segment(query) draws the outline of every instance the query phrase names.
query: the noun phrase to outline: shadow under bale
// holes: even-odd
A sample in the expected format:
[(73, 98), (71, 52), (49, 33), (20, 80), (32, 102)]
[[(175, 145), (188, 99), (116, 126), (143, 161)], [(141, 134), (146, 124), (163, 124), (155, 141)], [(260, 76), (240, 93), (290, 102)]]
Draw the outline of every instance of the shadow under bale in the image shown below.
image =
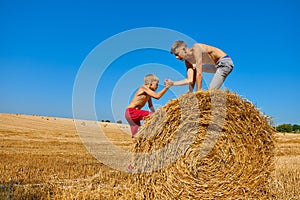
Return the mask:
[(203, 91), (185, 94), (178, 98), (171, 101), (148, 118), (140, 129), (132, 150), (135, 154), (132, 162), (134, 167), (132, 171), (135, 181), (134, 186), (132, 185), (130, 193), (137, 199), (253, 199), (269, 199), (274, 195), (270, 189), (273, 181), (271, 173), (274, 169), (273, 159), (274, 155), (274, 130), (270, 125), (270, 121), (250, 102), (231, 92), (217, 90), (215, 91)]

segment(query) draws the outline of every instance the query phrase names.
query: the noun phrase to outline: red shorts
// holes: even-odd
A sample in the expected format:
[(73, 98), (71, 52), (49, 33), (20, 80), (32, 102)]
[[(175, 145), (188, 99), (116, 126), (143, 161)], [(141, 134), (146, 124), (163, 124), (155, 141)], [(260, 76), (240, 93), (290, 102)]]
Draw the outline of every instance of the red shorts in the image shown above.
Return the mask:
[(125, 117), (129, 124), (131, 128), (132, 136), (133, 137), (135, 136), (137, 132), (140, 125), (140, 121), (144, 119), (144, 117), (148, 116), (153, 113), (145, 110), (141, 110), (133, 108), (127, 108), (125, 113)]

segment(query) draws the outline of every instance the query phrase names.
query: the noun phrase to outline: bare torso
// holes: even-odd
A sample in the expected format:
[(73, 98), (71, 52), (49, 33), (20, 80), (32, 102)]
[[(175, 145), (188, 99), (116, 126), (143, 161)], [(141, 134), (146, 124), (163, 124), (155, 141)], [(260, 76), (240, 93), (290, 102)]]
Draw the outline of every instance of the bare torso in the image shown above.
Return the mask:
[(221, 58), (225, 56), (227, 54), (218, 48), (204, 44), (200, 44), (198, 43), (194, 45), (191, 50), (193, 51), (194, 48), (201, 48), (203, 58), (202, 63), (206, 63), (209, 64), (212, 60), (215, 63)]
[(131, 102), (128, 106), (128, 108), (133, 108), (140, 109), (147, 103), (150, 98), (150, 97), (144, 90), (144, 86), (141, 86), (136, 93)]

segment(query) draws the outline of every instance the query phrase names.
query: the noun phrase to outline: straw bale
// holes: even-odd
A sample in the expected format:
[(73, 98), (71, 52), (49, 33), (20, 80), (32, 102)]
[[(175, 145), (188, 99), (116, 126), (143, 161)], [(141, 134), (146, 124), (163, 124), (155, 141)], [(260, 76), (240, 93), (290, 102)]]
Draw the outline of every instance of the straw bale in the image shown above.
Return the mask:
[(140, 199), (270, 199), (273, 195), (269, 188), (272, 181), (271, 173), (274, 169), (273, 159), (274, 155), (274, 130), (270, 125), (270, 121), (249, 101), (232, 92), (216, 90), (214, 91), (203, 91), (185, 94), (176, 99), (169, 102), (150, 117), (146, 121), (139, 131), (132, 150), (135, 154), (132, 162), (135, 183), (130, 192), (135, 194), (135, 198)]

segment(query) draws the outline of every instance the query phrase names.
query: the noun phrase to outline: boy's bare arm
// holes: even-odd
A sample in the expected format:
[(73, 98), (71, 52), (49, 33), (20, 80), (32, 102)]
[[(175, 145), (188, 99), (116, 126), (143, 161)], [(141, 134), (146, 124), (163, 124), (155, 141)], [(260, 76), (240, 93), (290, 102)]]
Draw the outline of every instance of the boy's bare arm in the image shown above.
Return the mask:
[(200, 46), (202, 45), (198, 45), (194, 47), (193, 51), (194, 57), (196, 61), (196, 68), (195, 66), (196, 70), (196, 90), (198, 91), (202, 89), (202, 71), (203, 73), (202, 64), (202, 54), (204, 50), (202, 49), (204, 48)]
[(191, 67), (187, 65), (191, 65), (187, 62), (186, 61), (187, 69), (187, 78), (179, 81), (174, 81), (173, 84), (175, 86), (190, 85), (192, 86), (193, 84), (193, 79), (194, 73), (192, 67)]
[(144, 91), (145, 92), (151, 97), (155, 98), (156, 99), (160, 99), (166, 92), (170, 87), (172, 85), (168, 85), (166, 86), (160, 91), (156, 93), (152, 90), (148, 88), (145, 86), (143, 87)]
[(155, 112), (155, 110), (152, 103), (152, 98), (149, 98), (148, 103), (149, 109), (150, 107), (151, 112)]

